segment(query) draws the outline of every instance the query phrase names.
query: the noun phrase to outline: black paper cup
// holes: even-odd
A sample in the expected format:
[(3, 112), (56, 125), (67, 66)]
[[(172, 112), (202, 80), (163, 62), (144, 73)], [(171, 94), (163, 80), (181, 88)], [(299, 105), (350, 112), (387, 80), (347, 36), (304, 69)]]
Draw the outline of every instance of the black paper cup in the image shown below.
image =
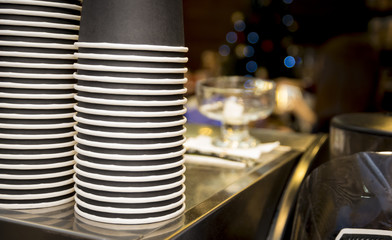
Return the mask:
[(25, 2), (19, 1), (5, 1), (1, 3), (0, 4), (0, 9), (13, 9), (18, 10), (35, 11), (44, 12), (55, 13), (73, 15), (80, 16), (81, 10), (81, 6), (75, 5), (56, 3), (48, 1), (27, 2), (26, 0)]
[(178, 136), (162, 138), (116, 138), (115, 133), (111, 136), (105, 136), (105, 137), (90, 135), (79, 132), (75, 137), (76, 141), (83, 143), (90, 146), (97, 146), (102, 145), (102, 147), (117, 149), (117, 148), (121, 149), (123, 145), (127, 149), (157, 149), (162, 148), (175, 147), (181, 145), (185, 139), (182, 135)]
[(75, 121), (96, 126), (112, 127), (127, 128), (151, 128), (170, 127), (182, 125), (186, 123), (186, 118), (180, 115), (176, 116), (164, 117), (154, 118), (156, 117), (127, 117), (111, 116), (107, 116), (77, 112), (74, 117)]
[(140, 193), (156, 191), (160, 191), (174, 188), (183, 185), (185, 181), (185, 176), (181, 176), (170, 179), (162, 180), (158, 181), (144, 182), (133, 182), (105, 181), (97, 179), (94, 179), (82, 176), (76, 173), (74, 176), (74, 181), (78, 186), (82, 186), (91, 189), (95, 190), (113, 192), (120, 193)]
[(181, 105), (185, 105), (187, 101), (183, 94), (167, 95), (134, 95), (116, 94), (94, 93), (86, 92), (82, 91), (78, 91), (75, 95), (75, 99), (81, 102), (112, 105), (135, 106), (164, 106)]
[(138, 214), (155, 213), (170, 210), (177, 207), (182, 205), (185, 201), (185, 196), (181, 196), (171, 199), (157, 202), (137, 203), (112, 203), (114, 202), (109, 203), (88, 198), (81, 195), (76, 194), (75, 198), (75, 202), (81, 206), (85, 207), (89, 209), (93, 209), (109, 213), (120, 213)]
[(125, 78), (113, 77), (102, 75), (103, 76), (86, 75), (82, 75), (75, 73), (73, 74), (74, 78), (81, 81), (90, 81), (94, 82), (111, 83), (133, 84), (152, 84), (156, 85), (177, 84), (185, 84), (188, 80), (182, 76), (177, 78), (172, 79), (163, 77), (159, 78), (159, 75), (154, 75), (155, 78)]
[(130, 160), (132, 161), (121, 160), (105, 159), (90, 157), (80, 154), (76, 154), (74, 157), (75, 161), (85, 166), (97, 169), (108, 169), (110, 166), (110, 169), (123, 171), (133, 171), (131, 172), (140, 171), (152, 171), (166, 169), (181, 166), (184, 164), (184, 159), (182, 156), (164, 159), (144, 161)]
[(74, 182), (73, 180), (74, 172), (71, 173), (73, 174), (64, 175), (64, 176), (48, 178), (24, 179), (1, 179), (0, 184), (0, 189), (17, 189), (21, 190), (36, 189), (42, 189), (55, 187), (62, 186), (70, 184)]
[(8, 78), (0, 77), (0, 86), (2, 87), (11, 88), (11, 87), (15, 88), (19, 88), (19, 86), (22, 88), (27, 88), (23, 85), (29, 84), (31, 86), (45, 87), (55, 89), (67, 89), (72, 85), (76, 84), (76, 79), (39, 79), (17, 78)]
[(115, 43), (138, 44), (164, 45), (173, 46), (184, 46), (184, 41), (182, 0), (176, 0), (155, 1), (151, 0), (135, 1), (117, 0), (113, 1), (103, 0), (85, 0), (83, 3), (83, 10), (80, 25), (80, 42), (100, 42)]
[(17, 31), (5, 30), (1, 30), (0, 33), (0, 41), (12, 41), (23, 42), (44, 43), (53, 44), (72, 45), (77, 39), (77, 35), (63, 34), (48, 33), (38, 32)]
[[(59, 168), (72, 165), (75, 163), (73, 156), (71, 154), (71, 156), (49, 159), (25, 160), (1, 159), (0, 164), (0, 169), (18, 169), (22, 170), (25, 169), (42, 169)], [(63, 181), (64, 179), (60, 180)], [(1, 185), (0, 188), (2, 188)]]
[(152, 171), (135, 171), (131, 172), (127, 171), (118, 171), (97, 169), (86, 167), (76, 163), (75, 168), (75, 172), (80, 175), (85, 177), (107, 181), (132, 182), (144, 182), (159, 181), (169, 179), (180, 176), (185, 172), (185, 166), (179, 166), (174, 168)]
[(148, 68), (184, 68), (185, 64), (184, 63), (180, 63), (158, 62), (153, 62), (131, 61), (106, 60), (88, 59), (84, 59), (78, 58), (78, 62), (79, 64), (90, 65), (109, 66), (118, 67), (127, 67)]
[(185, 190), (185, 186), (184, 185), (165, 190), (149, 192), (123, 193), (94, 190), (76, 184), (75, 189), (76, 193), (80, 196), (90, 199), (98, 200), (99, 201), (109, 203), (119, 203), (123, 202), (134, 203), (145, 203), (158, 202), (176, 198), (182, 196)]
[(0, 21), (0, 30), (5, 31), (16, 31), (27, 32), (46, 33), (57, 34), (74, 35), (78, 36), (78, 30), (66, 29), (53, 28), (29, 26), (22, 26), (1, 24), (2, 22)]
[(70, 18), (62, 18), (46, 17), (40, 16), (40, 14), (32, 12), (33, 13), (30, 12), (32, 15), (21, 14), (20, 12), (17, 14), (7, 14), (7, 10), (0, 10), (0, 19), (7, 20), (19, 21), (30, 22), (36, 22), (47, 23), (58, 24), (71, 25), (75, 25), (79, 26), (79, 20)]
[(75, 85), (75, 89), (79, 91), (91, 93), (103, 94), (132, 95), (155, 96), (159, 95), (160, 96), (165, 96), (182, 95), (186, 93), (188, 90), (181, 85), (146, 85), (134, 84), (127, 86), (123, 86), (129, 88), (121, 88), (122, 84), (112, 83), (99, 83), (95, 84), (89, 81), (84, 82), (78, 81), (78, 84)]
[(133, 79), (155, 79), (160, 80), (165, 79), (163, 80), (170, 79), (180, 79), (180, 80), (184, 79), (184, 73), (149, 73), (127, 72), (114, 72), (98, 71), (86, 70), (78, 69), (76, 66), (76, 74), (79, 75), (84, 75), (92, 77), (104, 78), (107, 77), (120, 79), (118, 78)]
[(66, 130), (71, 130), (76, 123), (74, 120), (73, 115), (69, 118), (47, 119), (34, 119), (28, 118), (24, 119), (6, 118), (0, 118), (0, 126), (2, 133), (7, 133), (7, 131), (16, 131), (11, 134), (49, 134), (54, 132), (59, 133), (57, 130), (68, 129)]
[(186, 113), (186, 108), (179, 106), (171, 106), (164, 109), (160, 108), (148, 107), (131, 107), (115, 106), (92, 104), (87, 104), (82, 102), (78, 102), (74, 107), (75, 111), (89, 114), (100, 115), (114, 117), (159, 117), (164, 117), (177, 116), (182, 115)]
[[(41, 88), (43, 89), (38, 89), (30, 88), (32, 89), (20, 88), (13, 88), (7, 87), (9, 88), (0, 88), (0, 97), (5, 98), (27, 99), (66, 99), (73, 98), (75, 90), (70, 88), (71, 89), (51, 89), (48, 87), (47, 89)], [(34, 87), (36, 86), (32, 86), (30, 87)]]
[[(127, 49), (115, 48), (96, 48), (96, 44), (83, 47), (81, 47), (88, 43), (75, 42), (75, 44), (78, 48), (78, 53), (83, 54), (108, 55), (116, 56), (121, 59), (125, 57), (132, 56), (153, 57), (176, 58), (186, 58), (187, 48), (181, 49), (173, 49), (173, 51), (166, 51), (149, 50), (145, 50), (141, 47), (137, 47)], [(183, 50), (181, 51), (174, 51), (175, 50)]]
[(57, 177), (68, 176), (74, 172), (73, 169), (73, 165), (69, 166), (67, 166), (58, 168), (48, 169), (29, 169), (25, 170), (5, 169), (0, 169), (0, 179), (7, 179), (11, 180), (14, 179), (19, 180), (38, 179), (55, 178)]
[(3, 51), (22, 52), (27, 53), (31, 52), (32, 53), (37, 53), (60, 54), (74, 54), (76, 50), (77, 52), (77, 47), (72, 44), (68, 44), (46, 43), (33, 42), (13, 41), (8, 41), (0, 40), (0, 50)]
[[(120, 83), (98, 82), (78, 80), (78, 86), (100, 88), (103, 90), (99, 90), (98, 93), (104, 93), (109, 92), (106, 94), (126, 95), (124, 94), (131, 95), (177, 95), (185, 93), (186, 91), (183, 84), (140, 84)], [(133, 92), (130, 90), (137, 90), (139, 93), (132, 94)], [(109, 93), (113, 89), (113, 93)], [(168, 93), (163, 92), (168, 90)], [(143, 94), (144, 89), (146, 93)], [(83, 91), (82, 89), (79, 90)]]
[(75, 147), (76, 152), (86, 156), (98, 158), (118, 160), (124, 160), (128, 161), (135, 160), (139, 161), (146, 160), (157, 160), (161, 159), (177, 157), (182, 155), (185, 153), (185, 149), (181, 146), (169, 148), (162, 149), (142, 150), (144, 149), (138, 150), (116, 149), (100, 148), (88, 146), (83, 144), (77, 143)]
[(28, 199), (24, 200), (0, 200), (0, 206), (1, 208), (10, 209), (27, 209), (40, 208), (57, 206), (63, 204), (68, 203), (74, 200), (74, 193), (70, 193), (62, 196), (49, 198), (41, 199), (36, 199), (32, 200)]
[(80, 133), (86, 134), (99, 137), (109, 137), (137, 139), (146, 138), (146, 139), (153, 138), (163, 138), (181, 136), (185, 134), (186, 129), (183, 125), (178, 126), (162, 128), (127, 128), (113, 127), (95, 126), (90, 124), (86, 124), (79, 122), (73, 127)]

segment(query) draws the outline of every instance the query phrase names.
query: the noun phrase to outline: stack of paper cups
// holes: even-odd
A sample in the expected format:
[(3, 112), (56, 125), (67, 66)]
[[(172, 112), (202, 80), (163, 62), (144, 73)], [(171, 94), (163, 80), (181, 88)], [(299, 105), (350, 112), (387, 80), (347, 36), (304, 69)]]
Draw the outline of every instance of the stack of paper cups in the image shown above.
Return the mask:
[(81, 8), (79, 1), (55, 1), (1, 0), (0, 5), (0, 179), (0, 208), (20, 209), (48, 207), (62, 204), (73, 200), (74, 192), (73, 184), (74, 146), (74, 92), (73, 64), (76, 60), (74, 42), (77, 41)]
[(185, 140), (185, 92), (184, 84), (187, 80), (184, 76), (187, 59), (185, 55), (188, 49), (184, 46), (182, 12), (182, 0), (93, 0), (84, 0), (79, 42), (75, 43), (79, 50), (75, 55), (78, 59), (75, 65), (77, 72), (73, 75), (77, 79), (76, 90), (76, 132), (75, 180), (76, 200), (75, 211), (84, 218), (105, 223), (130, 224), (152, 223), (172, 218), (181, 214), (184, 210), (185, 195), (184, 176), (185, 169), (183, 155), (185, 151), (183, 144)]

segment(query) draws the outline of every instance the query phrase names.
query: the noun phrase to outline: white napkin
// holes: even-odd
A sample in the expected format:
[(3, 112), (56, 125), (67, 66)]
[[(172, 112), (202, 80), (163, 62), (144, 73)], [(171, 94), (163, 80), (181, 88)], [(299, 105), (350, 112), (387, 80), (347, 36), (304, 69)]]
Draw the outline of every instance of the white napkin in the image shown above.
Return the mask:
[(237, 148), (236, 149), (230, 148), (225, 148), (214, 146), (212, 142), (212, 138), (210, 136), (200, 135), (200, 136), (188, 138), (184, 145), (188, 152), (194, 153), (200, 153), (206, 155), (218, 156), (224, 158), (226, 157), (231, 158), (248, 159), (256, 161), (260, 158), (261, 154), (270, 152), (271, 151), (280, 145), (280, 142), (278, 141), (267, 143), (261, 143), (256, 146), (252, 148), (243, 149)]

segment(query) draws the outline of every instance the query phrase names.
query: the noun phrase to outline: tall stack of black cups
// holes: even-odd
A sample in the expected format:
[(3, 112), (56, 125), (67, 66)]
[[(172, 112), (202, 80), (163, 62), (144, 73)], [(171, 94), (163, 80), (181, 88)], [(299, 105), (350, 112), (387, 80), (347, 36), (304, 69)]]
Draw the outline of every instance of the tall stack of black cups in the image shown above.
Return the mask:
[(183, 147), (185, 129), (185, 97), (184, 78), (187, 49), (184, 45), (182, 0), (84, 0), (80, 25), (79, 40), (75, 45), (79, 48), (75, 55), (77, 59), (75, 76), (76, 82), (75, 129), (75, 152), (75, 212), (85, 218), (100, 222), (122, 224), (137, 224), (158, 222), (180, 215), (184, 210), (185, 195), (184, 176), (185, 169), (183, 155), (185, 151)]
[(74, 119), (74, 87), (75, 81), (73, 77), (76, 47), (73, 43), (77, 42), (81, 11), (80, 0), (60, 0), (56, 1), (44, 0), (39, 1), (25, 0), (0, 0), (0, 208), (17, 209), (24, 209), (48, 207), (69, 203), (74, 199), (74, 185), (73, 180), (74, 168)]

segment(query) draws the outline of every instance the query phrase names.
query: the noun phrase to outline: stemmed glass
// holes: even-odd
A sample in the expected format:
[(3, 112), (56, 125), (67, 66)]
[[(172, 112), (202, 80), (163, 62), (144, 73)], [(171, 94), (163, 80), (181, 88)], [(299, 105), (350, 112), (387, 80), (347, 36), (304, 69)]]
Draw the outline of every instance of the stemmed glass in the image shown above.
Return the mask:
[(203, 80), (197, 82), (196, 91), (198, 105), (200, 112), (211, 119), (217, 120), (222, 122), (221, 129), (221, 133), (220, 137), (213, 140), (213, 145), (226, 148), (250, 148), (257, 145), (258, 141), (249, 134), (248, 126), (250, 121), (267, 118), (273, 111), (275, 104), (275, 98), (276, 84), (272, 81), (253, 77), (235, 76), (222, 76)]

